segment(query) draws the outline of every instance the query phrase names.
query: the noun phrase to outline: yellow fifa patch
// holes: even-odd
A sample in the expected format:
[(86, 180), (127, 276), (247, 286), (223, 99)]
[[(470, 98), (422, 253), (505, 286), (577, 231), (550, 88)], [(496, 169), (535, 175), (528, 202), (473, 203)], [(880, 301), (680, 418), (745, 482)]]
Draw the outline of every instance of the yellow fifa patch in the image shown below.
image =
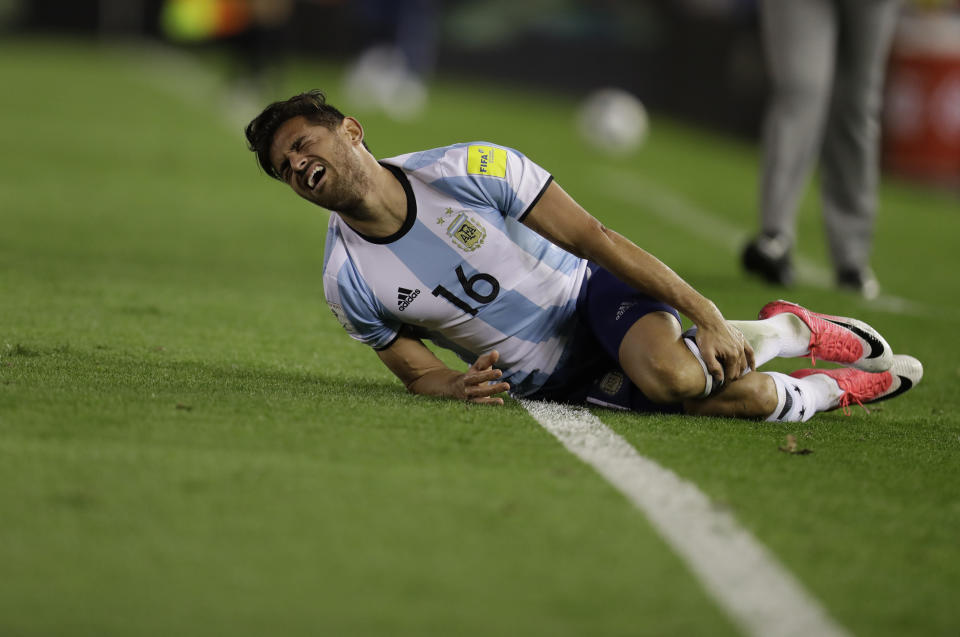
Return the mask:
[(504, 178), (506, 174), (507, 156), (506, 151), (500, 148), (488, 146), (471, 145), (468, 149), (468, 174), (493, 176), (496, 177)]

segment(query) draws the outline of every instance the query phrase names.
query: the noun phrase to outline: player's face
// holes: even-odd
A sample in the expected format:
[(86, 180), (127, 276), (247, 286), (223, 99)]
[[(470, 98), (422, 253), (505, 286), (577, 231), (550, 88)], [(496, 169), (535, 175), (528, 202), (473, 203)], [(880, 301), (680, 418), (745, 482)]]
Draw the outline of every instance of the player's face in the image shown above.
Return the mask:
[(335, 130), (311, 122), (302, 116), (297, 116), (283, 123), (274, 136), (270, 154), (271, 160), (281, 179), (303, 198), (325, 208), (337, 211), (350, 210), (357, 207), (362, 199), (367, 182), (357, 149), (362, 138), (362, 132), (355, 120), (346, 120)]

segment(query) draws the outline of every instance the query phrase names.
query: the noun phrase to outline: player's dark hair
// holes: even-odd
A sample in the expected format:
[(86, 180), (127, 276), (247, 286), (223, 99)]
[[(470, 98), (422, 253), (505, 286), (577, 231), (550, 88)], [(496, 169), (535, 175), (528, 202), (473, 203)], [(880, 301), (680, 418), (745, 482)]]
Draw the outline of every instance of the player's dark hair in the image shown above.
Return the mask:
[(268, 106), (246, 126), (245, 133), (249, 149), (254, 152), (261, 167), (270, 177), (280, 180), (280, 176), (270, 161), (269, 153), (275, 133), (287, 120), (302, 115), (310, 121), (324, 126), (334, 131), (344, 119), (344, 115), (336, 108), (326, 102), (326, 97), (322, 91), (314, 89), (294, 96), (286, 100), (274, 102)]

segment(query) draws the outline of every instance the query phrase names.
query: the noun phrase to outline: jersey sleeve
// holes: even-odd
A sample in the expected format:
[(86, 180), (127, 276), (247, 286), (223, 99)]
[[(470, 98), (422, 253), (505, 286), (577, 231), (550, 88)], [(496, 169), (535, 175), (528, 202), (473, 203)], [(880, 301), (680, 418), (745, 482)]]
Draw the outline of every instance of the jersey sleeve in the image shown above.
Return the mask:
[(439, 173), (438, 178), (430, 184), (454, 197), (465, 205), (475, 208), (492, 208), (498, 210), (502, 215), (522, 221), (537, 202), (552, 180), (552, 176), (543, 168), (516, 150), (487, 142), (473, 142), (448, 148), (442, 157), (438, 157), (435, 166)]
[(366, 284), (361, 275), (351, 265), (349, 261), (339, 263), (329, 263), (324, 272), (324, 292), (327, 303), (340, 324), (351, 337), (378, 350), (386, 349), (397, 339), (402, 323), (392, 320)]
[[(506, 159), (505, 174), (504, 178), (509, 186), (495, 202), (506, 216), (522, 221), (539, 200), (552, 180), (552, 176), (543, 168), (522, 154), (512, 149), (490, 146), (495, 161), (499, 161), (498, 155), (504, 152)], [(484, 148), (472, 145), (473, 150), (468, 158), (468, 171), (472, 164), (479, 164), (484, 156)]]

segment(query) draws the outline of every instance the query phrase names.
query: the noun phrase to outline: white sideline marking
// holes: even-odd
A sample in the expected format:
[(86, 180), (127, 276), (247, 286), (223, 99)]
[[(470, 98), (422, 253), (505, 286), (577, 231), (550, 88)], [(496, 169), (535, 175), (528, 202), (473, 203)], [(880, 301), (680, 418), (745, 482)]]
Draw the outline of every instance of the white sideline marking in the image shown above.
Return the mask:
[[(632, 172), (603, 170), (596, 173), (595, 180), (605, 182), (607, 194), (619, 200), (631, 204), (643, 203), (645, 210), (701, 239), (724, 247), (728, 253), (737, 254), (749, 238), (749, 233), (726, 221), (718, 215)], [(929, 316), (930, 310), (920, 303), (884, 293), (874, 300), (862, 301), (866, 306), (892, 313), (919, 316)], [(833, 288), (833, 278), (829, 269), (801, 255), (795, 255), (795, 265), (798, 279), (805, 284), (821, 288)]]
[(520, 400), (528, 412), (570, 451), (595, 469), (644, 513), (663, 538), (686, 563), (708, 592), (746, 634), (767, 637), (844, 636), (848, 634), (771, 554), (727, 512), (717, 508), (696, 486), (641, 455), (626, 441), (606, 426), (587, 409), (555, 404)]

